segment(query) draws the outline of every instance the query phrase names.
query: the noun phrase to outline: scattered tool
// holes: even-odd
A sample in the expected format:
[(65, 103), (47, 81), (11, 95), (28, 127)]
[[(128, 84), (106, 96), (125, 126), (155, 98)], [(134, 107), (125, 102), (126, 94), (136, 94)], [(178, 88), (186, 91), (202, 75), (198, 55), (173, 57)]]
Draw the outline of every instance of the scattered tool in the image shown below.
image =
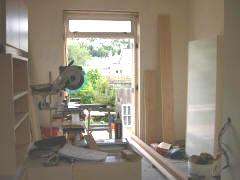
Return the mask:
[(58, 154), (55, 153), (47, 159), (43, 164), (43, 165), (48, 167), (51, 166), (57, 166), (59, 162), (59, 158)]
[(89, 135), (84, 135), (84, 138), (87, 142), (89, 149), (99, 150), (99, 148), (97, 144), (96, 143), (96, 142), (93, 137), (92, 134), (87, 134)]

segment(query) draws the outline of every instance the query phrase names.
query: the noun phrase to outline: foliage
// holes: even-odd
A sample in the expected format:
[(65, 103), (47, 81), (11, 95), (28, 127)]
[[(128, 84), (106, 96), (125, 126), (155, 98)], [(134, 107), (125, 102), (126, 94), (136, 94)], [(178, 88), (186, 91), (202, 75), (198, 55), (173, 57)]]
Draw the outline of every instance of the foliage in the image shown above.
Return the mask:
[[(81, 38), (82, 39), (69, 39), (67, 44), (68, 54), (68, 60), (69, 62), (73, 60), (76, 65), (84, 66), (87, 61), (94, 57), (107, 57), (110, 55), (114, 56), (116, 55), (120, 55), (122, 49), (128, 49), (132, 48), (132, 44), (130, 39), (123, 39), (121, 40), (117, 39), (113, 40), (105, 39), (93, 38), (89, 38), (85, 39)], [(86, 104), (97, 103), (111, 105), (113, 108), (115, 104), (115, 88), (109, 85), (108, 81), (103, 77), (97, 69), (91, 69), (86, 72), (87, 79), (84, 84), (84, 85), (79, 92), (71, 92), (71, 97), (75, 97), (80, 98), (81, 102)]]
[(89, 51), (88, 45), (84, 44), (86, 43), (70, 40), (68, 43), (68, 62), (74, 61), (74, 64), (81, 65), (81, 66), (84, 65), (87, 60), (91, 59), (91, 57)]
[(81, 103), (86, 104), (96, 103), (110, 105), (113, 107), (114, 107), (115, 103), (115, 88), (109, 85), (108, 81), (103, 77), (97, 69), (91, 69), (86, 72), (87, 79), (85, 82), (84, 86), (79, 92), (71, 93), (71, 97), (76, 97), (80, 98)]
[(114, 56), (116, 55), (120, 55), (121, 53), (121, 49), (128, 49), (132, 48), (132, 45), (129, 39), (128, 40), (122, 39), (123, 40), (118, 40), (114, 39), (114, 40), (105, 39), (91, 38), (86, 38), (88, 39), (74, 40), (69, 40), (68, 51), (68, 60), (75, 60), (77, 65), (82, 65), (91, 57), (107, 57), (110, 55)]

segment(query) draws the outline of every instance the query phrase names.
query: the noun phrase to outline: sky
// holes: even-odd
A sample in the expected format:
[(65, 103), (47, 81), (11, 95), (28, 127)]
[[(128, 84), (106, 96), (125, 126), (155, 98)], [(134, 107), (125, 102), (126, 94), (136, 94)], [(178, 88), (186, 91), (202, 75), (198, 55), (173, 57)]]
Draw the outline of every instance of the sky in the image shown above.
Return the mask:
[(131, 32), (131, 21), (121, 21), (103, 20), (69, 20), (69, 28), (70, 32), (129, 32), (127, 33)]

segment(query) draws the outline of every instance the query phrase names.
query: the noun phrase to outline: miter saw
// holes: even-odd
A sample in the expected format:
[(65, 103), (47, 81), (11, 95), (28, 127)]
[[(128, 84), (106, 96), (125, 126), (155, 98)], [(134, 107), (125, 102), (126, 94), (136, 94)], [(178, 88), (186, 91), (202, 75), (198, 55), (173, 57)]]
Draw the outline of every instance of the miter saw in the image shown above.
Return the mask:
[(39, 108), (42, 109), (50, 108), (50, 106), (46, 99), (47, 99), (47, 96), (56, 94), (60, 92), (62, 90), (66, 90), (66, 89), (70, 90), (74, 90), (78, 89), (83, 85), (84, 81), (84, 74), (85, 74), (81, 66), (79, 66), (73, 65), (73, 61), (66, 66), (60, 66), (59, 69), (59, 74), (55, 81), (52, 82), (52, 83), (33, 85), (31, 85), (32, 93), (35, 95), (42, 95), (43, 99), (43, 101), (41, 102), (39, 102)]

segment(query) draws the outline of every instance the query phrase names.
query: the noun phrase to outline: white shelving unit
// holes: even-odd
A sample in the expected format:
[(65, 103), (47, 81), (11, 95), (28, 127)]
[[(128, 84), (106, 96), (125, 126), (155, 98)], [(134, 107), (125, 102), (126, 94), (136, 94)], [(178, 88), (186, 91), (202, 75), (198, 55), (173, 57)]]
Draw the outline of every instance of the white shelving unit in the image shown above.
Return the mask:
[(0, 174), (9, 175), (14, 175), (16, 171), (23, 163), (26, 152), (29, 145), (31, 141), (31, 137), (30, 128), (28, 97), (29, 93), (28, 86), (28, 61), (13, 57), (11, 54), (0, 54), (0, 79), (2, 83), (2, 88), (5, 90), (0, 90), (2, 98), (1, 99), (0, 106), (3, 112), (1, 113), (0, 120), (0, 135), (1, 133), (0, 141), (1, 145), (0, 152), (0, 159), (2, 160), (0, 163)]
[(0, 80), (1, 84), (0, 93), (0, 163), (0, 179), (12, 178), (18, 176), (19, 170), (23, 164), (24, 159), (29, 145), (31, 142), (30, 119), (29, 106), (29, 76), (28, 69), (29, 65), (28, 56), (28, 12), (25, 0), (1, 0), (0, 3)]

